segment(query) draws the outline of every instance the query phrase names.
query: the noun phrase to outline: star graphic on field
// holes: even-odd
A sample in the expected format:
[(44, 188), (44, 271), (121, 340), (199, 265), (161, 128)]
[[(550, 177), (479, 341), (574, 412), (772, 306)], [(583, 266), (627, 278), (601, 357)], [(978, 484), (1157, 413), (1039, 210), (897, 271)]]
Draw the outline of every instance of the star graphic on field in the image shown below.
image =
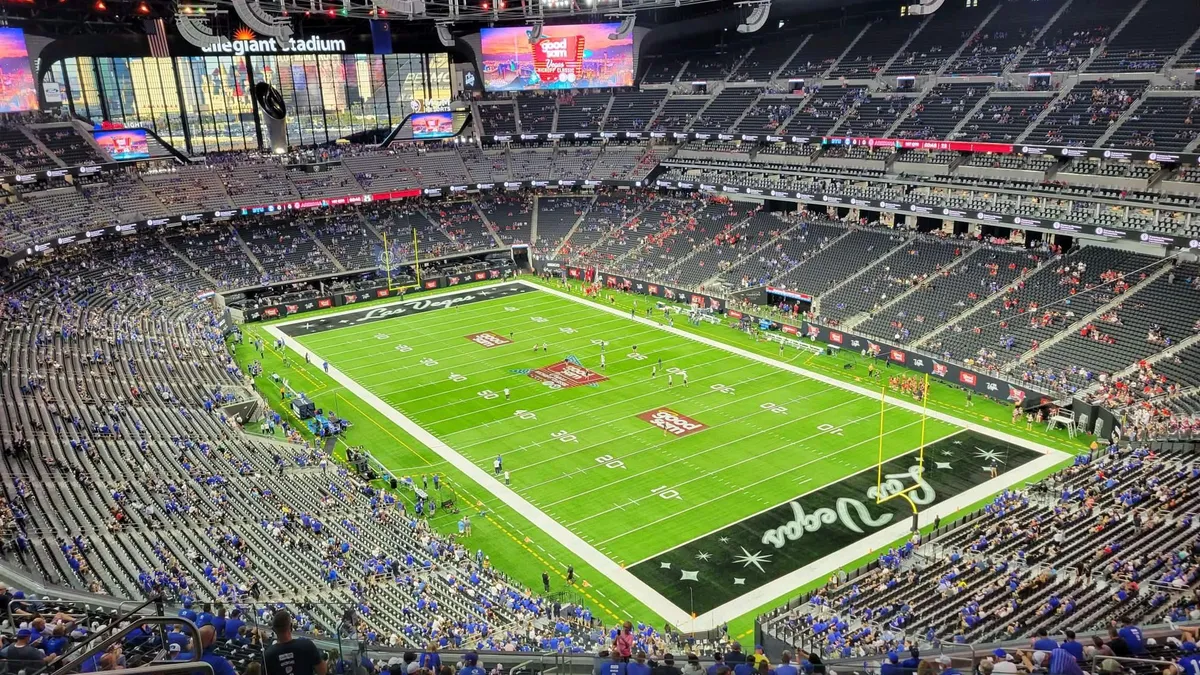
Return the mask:
[(977, 451), (974, 457), (987, 460), (993, 462), (999, 462), (1003, 463), (998, 453), (994, 450), (981, 448), (977, 446), (975, 448)]
[(306, 322), (302, 327), (307, 330), (308, 329), (310, 329), (312, 325), (311, 322)]
[(735, 556), (734, 562), (743, 563), (743, 567), (747, 567), (753, 564), (761, 572), (765, 572), (762, 566), (762, 562), (770, 562), (771, 554), (762, 554), (760, 550), (752, 554), (743, 547), (740, 547), (742, 551), (741, 555)]
[(745, 579), (743, 578), (734, 578), (733, 580), (733, 584), (736, 585), (745, 585)]
[(960, 446), (964, 443), (960, 440), (956, 440), (952, 442), (952, 444), (958, 446)]
[(681, 570), (681, 577), (680, 581), (698, 581), (698, 571), (691, 571)]
[(935, 462), (936, 469), (948, 469), (946, 470), (952, 469), (950, 462)]
[(944, 456), (953, 456), (954, 452), (950, 450), (942, 450), (941, 453)]
[(703, 561), (707, 561), (711, 556), (711, 554), (707, 552), (701, 551), (696, 554), (695, 557), (698, 560)]
[(727, 537), (719, 537), (719, 542), (723, 544), (727, 544), (729, 542), (729, 538)]
[(670, 569), (671, 567), (671, 563), (669, 562), (661, 562), (660, 564), (660, 568), (663, 569)]

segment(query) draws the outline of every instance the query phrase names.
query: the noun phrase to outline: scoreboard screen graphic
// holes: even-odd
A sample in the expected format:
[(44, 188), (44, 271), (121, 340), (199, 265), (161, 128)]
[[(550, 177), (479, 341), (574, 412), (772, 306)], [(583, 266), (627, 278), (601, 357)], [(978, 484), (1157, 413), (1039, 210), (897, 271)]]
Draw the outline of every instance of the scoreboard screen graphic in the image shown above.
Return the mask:
[(430, 113), (414, 113), (411, 117), (412, 135), (413, 139), (431, 139), (451, 137), (455, 133), (454, 129), (453, 112), (432, 112)]
[(633, 35), (629, 34), (612, 41), (608, 37), (619, 29), (619, 23), (600, 23), (596, 24), (544, 25), (541, 37), (531, 42), (527, 26), (492, 28), (481, 29), (482, 63), (485, 90), (492, 91), (557, 90), (633, 86)]
[(0, 113), (8, 113), (30, 111), (38, 108), (37, 92), (23, 30), (19, 28), (0, 27)]
[(99, 130), (93, 132), (95, 141), (116, 161), (143, 159), (150, 157), (145, 129), (120, 129), (118, 130)]

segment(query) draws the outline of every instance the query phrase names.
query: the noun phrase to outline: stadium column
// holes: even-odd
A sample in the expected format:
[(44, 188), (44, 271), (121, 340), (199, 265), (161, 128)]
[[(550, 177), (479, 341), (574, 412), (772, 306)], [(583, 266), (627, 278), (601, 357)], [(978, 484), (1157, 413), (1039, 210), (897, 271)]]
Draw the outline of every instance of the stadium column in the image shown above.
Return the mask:
[[(262, 133), (262, 122), (259, 111), (258, 106), (252, 106), (255, 127), (256, 137), (259, 149), (262, 150), (268, 149)], [(248, 54), (243, 56), (245, 63), (248, 81), (248, 88), (251, 92), (255, 91), (256, 83), (255, 73), (252, 61)]]

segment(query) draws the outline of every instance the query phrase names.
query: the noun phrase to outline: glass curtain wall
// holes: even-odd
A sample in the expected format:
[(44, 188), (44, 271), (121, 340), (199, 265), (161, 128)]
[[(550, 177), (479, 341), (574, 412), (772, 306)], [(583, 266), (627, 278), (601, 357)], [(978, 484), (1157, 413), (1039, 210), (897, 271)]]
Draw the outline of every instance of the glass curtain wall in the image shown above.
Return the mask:
[(450, 62), (447, 54), (404, 54), (382, 55), (356, 54), (256, 54), (162, 58), (69, 58), (54, 64), (45, 80), (59, 83), (72, 113), (94, 121), (108, 120), (129, 126), (150, 128), (180, 150), (198, 154), (260, 148), (261, 136), (251, 94), (256, 82), (267, 82), (279, 89), (288, 105), (288, 137), (291, 145), (323, 144), (355, 133), (395, 126), (420, 102), (450, 99)]

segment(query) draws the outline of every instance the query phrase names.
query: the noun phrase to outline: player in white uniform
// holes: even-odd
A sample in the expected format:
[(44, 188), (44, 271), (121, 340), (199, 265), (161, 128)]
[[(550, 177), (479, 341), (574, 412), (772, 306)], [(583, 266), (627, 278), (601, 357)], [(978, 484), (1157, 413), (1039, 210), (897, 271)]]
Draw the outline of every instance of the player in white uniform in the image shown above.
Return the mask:
[(600, 366), (602, 370), (606, 370), (606, 359), (604, 354), (602, 353), (600, 356)]
[(686, 372), (687, 371), (681, 371), (681, 376), (683, 385), (686, 387), (688, 384), (688, 376)]

